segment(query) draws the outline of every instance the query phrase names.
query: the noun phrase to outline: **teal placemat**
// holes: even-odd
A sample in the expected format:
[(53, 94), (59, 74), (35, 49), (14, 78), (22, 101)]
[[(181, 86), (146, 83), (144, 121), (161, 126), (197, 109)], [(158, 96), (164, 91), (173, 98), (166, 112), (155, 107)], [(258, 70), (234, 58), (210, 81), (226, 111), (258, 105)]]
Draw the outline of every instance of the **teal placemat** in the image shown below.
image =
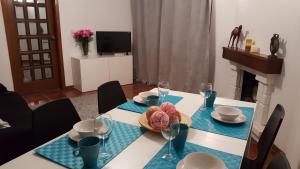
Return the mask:
[[(65, 167), (75, 169), (81, 169), (83, 166), (83, 162), (81, 157), (75, 157), (73, 154), (74, 149), (76, 148), (76, 144), (67, 137), (69, 136), (65, 136), (56, 141), (55, 141), (36, 150), (36, 154), (44, 157)], [(112, 157), (106, 160), (98, 159), (98, 167), (101, 168), (104, 166), (121, 152), (138, 138), (144, 133), (139, 127), (119, 122), (114, 121), (113, 130), (109, 137), (106, 141), (106, 150), (112, 152)], [(101, 151), (101, 146), (100, 149)]]
[[(126, 110), (138, 113), (143, 113), (147, 111), (148, 107), (148, 106), (141, 104), (136, 103), (132, 100), (128, 101), (127, 102), (120, 105), (117, 107), (120, 109)], [(174, 104), (174, 105), (180, 101), (183, 97), (177, 96), (170, 95), (166, 96), (165, 100), (166, 102), (170, 102)]]
[(254, 112), (254, 108), (244, 107), (237, 107), (235, 108), (239, 108), (246, 117), (246, 121), (245, 123), (237, 124), (228, 124), (216, 121), (211, 116), (211, 112), (213, 112), (215, 108), (209, 108), (208, 107), (206, 111), (204, 111), (199, 110), (193, 114), (192, 119), (192, 128), (193, 128), (210, 132), (223, 135), (241, 139), (246, 140), (247, 140), (251, 129), (251, 123), (253, 116)]
[(187, 142), (186, 141), (185, 147), (183, 151), (177, 153), (173, 148), (172, 152), (175, 156), (176, 154), (176, 159), (170, 162), (165, 160), (161, 159), (162, 156), (168, 152), (168, 144), (165, 145), (149, 162), (144, 168), (145, 169), (175, 169), (178, 162), (182, 159), (188, 154), (192, 152), (201, 152), (210, 154), (216, 156), (222, 160), (223, 160), (225, 164), (228, 169), (239, 169), (242, 158), (243, 157), (223, 152), (205, 147)]

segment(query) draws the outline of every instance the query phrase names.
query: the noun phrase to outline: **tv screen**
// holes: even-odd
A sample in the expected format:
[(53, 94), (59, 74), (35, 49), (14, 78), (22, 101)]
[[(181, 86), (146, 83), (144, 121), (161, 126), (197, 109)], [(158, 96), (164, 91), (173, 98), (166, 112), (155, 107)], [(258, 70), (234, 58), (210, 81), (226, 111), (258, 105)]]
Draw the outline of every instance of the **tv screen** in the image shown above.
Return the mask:
[(102, 31), (97, 31), (96, 34), (97, 47), (97, 51), (100, 55), (103, 53), (126, 53), (131, 52), (131, 32), (120, 32)]

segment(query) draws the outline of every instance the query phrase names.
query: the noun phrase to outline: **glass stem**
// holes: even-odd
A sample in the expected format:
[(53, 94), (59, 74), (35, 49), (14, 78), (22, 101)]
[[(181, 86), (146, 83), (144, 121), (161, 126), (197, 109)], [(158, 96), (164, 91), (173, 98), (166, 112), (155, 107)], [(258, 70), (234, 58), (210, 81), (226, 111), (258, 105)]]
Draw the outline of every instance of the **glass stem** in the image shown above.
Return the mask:
[(168, 150), (168, 154), (171, 154), (171, 138), (169, 136), (169, 143)]
[(105, 139), (103, 137), (102, 141), (103, 145), (103, 152), (106, 152), (105, 143)]

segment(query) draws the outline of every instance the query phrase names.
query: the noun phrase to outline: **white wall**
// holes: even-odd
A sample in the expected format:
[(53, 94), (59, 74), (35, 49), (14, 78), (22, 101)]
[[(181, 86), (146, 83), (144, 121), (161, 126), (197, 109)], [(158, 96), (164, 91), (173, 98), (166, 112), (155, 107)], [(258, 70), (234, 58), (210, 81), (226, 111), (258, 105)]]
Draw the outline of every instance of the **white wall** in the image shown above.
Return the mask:
[[(64, 60), (64, 64), (66, 85), (68, 86), (73, 84), (72, 76), (71, 61), (71, 56), (81, 56), (81, 51), (79, 46), (77, 46), (73, 38), (72, 33), (82, 28), (90, 28), (93, 32), (98, 31), (132, 31), (132, 24), (131, 11), (130, 0), (59, 0), (60, 14), (61, 27), (62, 37), (62, 44)], [(96, 55), (96, 38), (90, 43), (90, 50), (89, 55)]]
[[(281, 104), (285, 107), (286, 115), (283, 123), (275, 142), (277, 146), (286, 152), (287, 156), (290, 161), (293, 168), (300, 168), (300, 134), (299, 130), (300, 110), (300, 92), (298, 89), (300, 85), (300, 80), (299, 75), (300, 69), (299, 65), (300, 63), (299, 48), (300, 40), (299, 31), (300, 23), (299, 19), (300, 15), (300, 1), (294, 0), (289, 1), (281, 0), (263, 0), (265, 1), (257, 0), (237, 0), (236, 4), (237, 10), (235, 18), (235, 22), (230, 21), (226, 22), (222, 21), (223, 18), (228, 17), (232, 17), (232, 14), (228, 12), (219, 12), (221, 11), (232, 10), (232, 4), (224, 4), (224, 0), (220, 1), (216, 1), (217, 18), (220, 18), (216, 22), (217, 26), (216, 51), (217, 55), (215, 77), (215, 87), (220, 96), (229, 96), (229, 90), (223, 90), (229, 87), (229, 82), (230, 78), (228, 73), (230, 69), (228, 62), (222, 59), (222, 46), (227, 45), (232, 27), (242, 24), (244, 32), (249, 30), (249, 37), (252, 37), (256, 41), (256, 45), (261, 48), (261, 52), (264, 53), (269, 54), (269, 47), (270, 39), (273, 33), (279, 33), (286, 43), (283, 47), (286, 48), (284, 62), (283, 71), (281, 76), (276, 81), (275, 89), (271, 101), (271, 112), (277, 103)], [(231, 30), (227, 28), (231, 26)]]
[(0, 82), (6, 86), (9, 90), (13, 90), (14, 89), (13, 84), (12, 75), (11, 70), (9, 57), (7, 43), (6, 35), (3, 18), (1, 2), (0, 5)]

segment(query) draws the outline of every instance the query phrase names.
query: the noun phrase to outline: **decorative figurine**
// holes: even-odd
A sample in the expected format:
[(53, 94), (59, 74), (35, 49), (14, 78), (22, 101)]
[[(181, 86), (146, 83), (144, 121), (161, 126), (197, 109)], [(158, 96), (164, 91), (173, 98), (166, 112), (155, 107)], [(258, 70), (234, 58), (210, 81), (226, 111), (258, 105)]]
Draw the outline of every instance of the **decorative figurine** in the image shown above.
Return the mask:
[(232, 30), (229, 43), (228, 44), (228, 48), (229, 46), (232, 38), (233, 36), (233, 39), (231, 47), (235, 46), (234, 45), (234, 42), (237, 37), (236, 46), (237, 49), (237, 46), (240, 36), (242, 28), (242, 25), (238, 26), (240, 27), (236, 27)]
[(271, 53), (270, 58), (274, 58), (278, 57), (274, 54), (278, 51), (279, 47), (279, 34), (273, 34), (273, 38), (272, 36), (270, 46), (270, 51)]

